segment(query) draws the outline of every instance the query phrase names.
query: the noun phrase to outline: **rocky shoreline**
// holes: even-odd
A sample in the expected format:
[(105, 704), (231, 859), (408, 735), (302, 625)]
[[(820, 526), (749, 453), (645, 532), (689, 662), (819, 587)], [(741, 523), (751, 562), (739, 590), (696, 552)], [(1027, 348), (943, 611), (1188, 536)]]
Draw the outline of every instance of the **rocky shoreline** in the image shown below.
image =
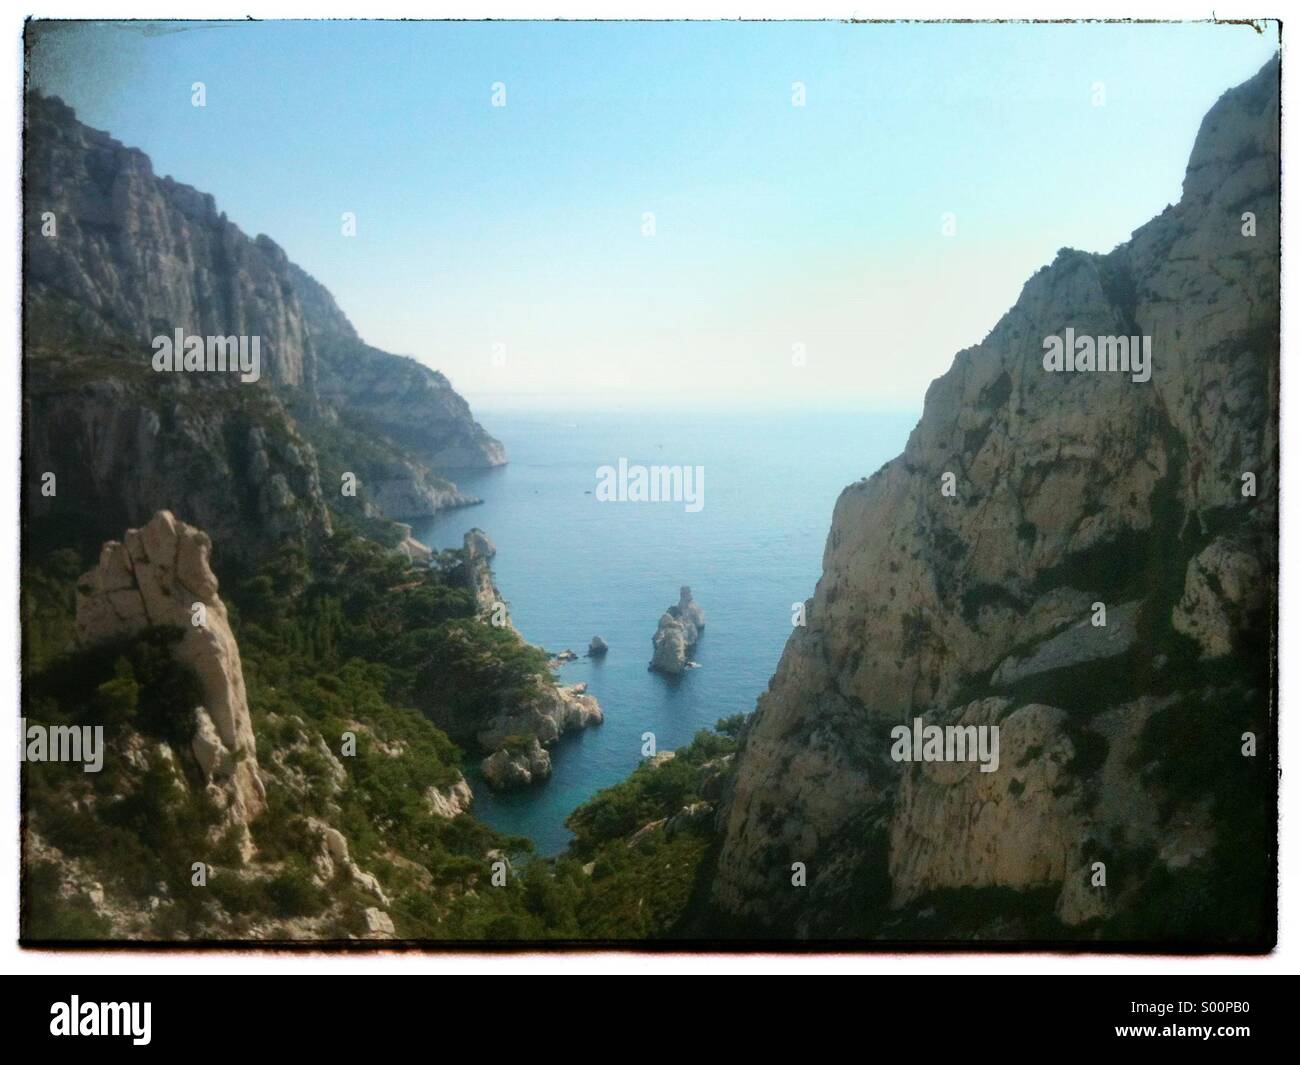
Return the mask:
[[(549, 750), (564, 734), (603, 723), (604, 714), (596, 699), (586, 693), (586, 685), (560, 685), (551, 672), (572, 651), (549, 659), (544, 675), (539, 676), (539, 692), (534, 698), (500, 709), (487, 720), (473, 723), (471, 739), (485, 754), (479, 767), (488, 785), (500, 791), (539, 784), (550, 777), (552, 768)], [(497, 550), (484, 531), (475, 527), (465, 534), (464, 547), (466, 559), (461, 579), (474, 596), (481, 621), (487, 624), (508, 628), (517, 633), (490, 567)]]

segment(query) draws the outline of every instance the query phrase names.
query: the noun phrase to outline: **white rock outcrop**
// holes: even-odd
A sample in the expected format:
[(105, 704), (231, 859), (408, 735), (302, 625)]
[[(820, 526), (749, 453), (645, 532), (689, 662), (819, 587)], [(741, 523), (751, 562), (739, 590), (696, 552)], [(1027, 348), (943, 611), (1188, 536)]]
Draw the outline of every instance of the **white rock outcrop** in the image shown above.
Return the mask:
[(552, 769), (550, 754), (539, 742), (536, 737), (531, 737), (525, 746), (518, 748), (501, 748), (482, 760), (480, 767), (484, 777), (493, 788), (500, 790), (524, 787), (540, 782), (550, 777)]
[(368, 938), (392, 938), (396, 933), (395, 927), (389, 914), (383, 910), (375, 907), (367, 907), (364, 912)]
[(328, 881), (337, 870), (342, 870), (359, 887), (388, 907), (390, 901), (377, 877), (359, 867), (351, 856), (347, 839), (339, 830), (316, 818), (309, 818), (308, 823), (319, 836), (321, 846), (314, 858), (314, 864), (321, 882)]
[(266, 795), (258, 764), (239, 651), (210, 563), (211, 541), (204, 532), (176, 519), (169, 511), (161, 510), (141, 529), (128, 529), (122, 542), (110, 541), (103, 546), (98, 565), (79, 579), (76, 598), (76, 636), (82, 646), (128, 637), (154, 626), (173, 626), (185, 632), (173, 651), (178, 661), (193, 668), (202, 689), (203, 705), (179, 711), (195, 713), (197, 728), (191, 748), (215, 795), (234, 821), (245, 824), (264, 809)]
[(596, 699), (585, 692), (585, 685), (544, 685), (537, 696), (519, 705), (503, 709), (477, 731), (476, 740), (483, 749), (492, 750), (499, 748), (511, 737), (525, 735), (534, 737), (544, 746), (550, 746), (565, 733), (603, 723), (603, 712)]
[(440, 788), (434, 787), (428, 788), (425, 794), (431, 811), (434, 815), (449, 820), (459, 816), (469, 810), (473, 802), (473, 794), (470, 785), (460, 773), (452, 784)]
[(485, 532), (477, 527), (465, 533), (463, 540), (465, 559), (462, 575), (462, 583), (474, 596), (478, 612), (486, 616), (495, 624), (503, 624), (513, 628), (503, 599), (495, 584), (491, 564), (497, 550)]
[(412, 527), (407, 523), (394, 522), (402, 537), (395, 550), (413, 563), (427, 563), (433, 555), (431, 548), (412, 536)]

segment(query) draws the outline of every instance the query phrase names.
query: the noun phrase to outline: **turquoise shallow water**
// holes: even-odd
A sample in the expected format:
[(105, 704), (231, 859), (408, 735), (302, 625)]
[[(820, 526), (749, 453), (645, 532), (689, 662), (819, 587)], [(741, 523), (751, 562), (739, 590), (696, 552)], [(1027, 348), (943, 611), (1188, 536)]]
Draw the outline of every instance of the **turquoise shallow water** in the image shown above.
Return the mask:
[[(835, 501), (844, 486), (870, 473), (901, 451), (916, 414), (635, 412), (526, 413), (480, 409), (476, 417), (505, 444), (511, 463), (495, 470), (449, 472), (463, 490), (483, 498), (483, 505), (444, 513), (415, 526), (416, 537), (437, 548), (459, 546), (467, 528), (482, 527), (496, 545), (495, 574), (516, 625), (527, 639), (553, 652), (568, 648), (584, 655), (591, 636), (601, 634), (611, 647), (604, 660), (579, 659), (560, 670), (564, 683), (586, 681), (605, 712), (605, 724), (564, 738), (552, 749), (552, 780), (526, 791), (494, 795), (473, 772), (476, 816), (505, 832), (531, 837), (541, 854), (558, 854), (570, 838), (564, 818), (593, 793), (626, 777), (641, 759), (642, 733), (653, 732), (660, 751), (687, 743), (695, 731), (731, 714), (750, 712), (770, 679), (790, 630), (792, 604), (813, 594)], [(616, 466), (621, 457), (633, 464), (703, 466), (703, 509), (689, 514), (682, 503), (600, 502), (595, 496), (598, 466)], [(688, 584), (708, 617), (706, 631), (693, 656), (700, 666), (673, 680), (647, 671), (653, 632), (666, 606), (676, 602), (680, 585)]]

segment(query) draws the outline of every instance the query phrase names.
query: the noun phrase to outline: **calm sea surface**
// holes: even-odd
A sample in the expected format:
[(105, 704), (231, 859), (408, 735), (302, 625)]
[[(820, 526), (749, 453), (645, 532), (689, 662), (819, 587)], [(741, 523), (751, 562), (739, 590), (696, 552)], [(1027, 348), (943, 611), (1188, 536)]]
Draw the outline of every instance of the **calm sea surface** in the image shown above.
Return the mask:
[[(570, 837), (563, 819), (594, 792), (624, 779), (640, 760), (643, 732), (654, 732), (659, 750), (673, 749), (725, 716), (750, 712), (770, 679), (790, 630), (792, 604), (813, 594), (834, 505), (841, 488), (873, 471), (901, 451), (916, 414), (679, 412), (525, 413), (479, 409), (475, 417), (506, 445), (510, 465), (490, 471), (450, 471), (460, 488), (485, 500), (483, 505), (444, 513), (416, 525), (414, 535), (432, 547), (459, 547), (466, 529), (480, 526), (498, 547), (493, 570), (514, 621), (526, 639), (554, 652), (570, 648), (583, 656), (592, 635), (602, 635), (611, 648), (604, 660), (579, 659), (559, 672), (564, 683), (586, 681), (605, 712), (604, 725), (564, 737), (552, 750), (554, 776), (531, 790), (496, 795), (471, 771), (476, 816), (503, 831), (532, 838), (541, 854), (560, 853)], [(703, 466), (703, 509), (690, 514), (681, 503), (601, 502), (596, 499), (597, 469), (624, 458), (631, 464)], [(646, 671), (657, 621), (685, 583), (706, 613), (707, 629), (692, 657), (701, 665), (674, 680)]]

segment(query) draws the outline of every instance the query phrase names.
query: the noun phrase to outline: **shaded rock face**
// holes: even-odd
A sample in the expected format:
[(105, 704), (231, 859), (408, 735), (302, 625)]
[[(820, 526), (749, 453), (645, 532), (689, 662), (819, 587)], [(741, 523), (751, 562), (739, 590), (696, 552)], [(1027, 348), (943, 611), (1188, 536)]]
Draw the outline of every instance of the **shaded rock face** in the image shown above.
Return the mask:
[(682, 623), (686, 634), (688, 644), (693, 645), (697, 642), (705, 627), (705, 616), (701, 607), (694, 600), (689, 586), (681, 586), (679, 594), (679, 602), (675, 608), (670, 608), (670, 612)]
[(1249, 545), (1221, 538), (1215, 540), (1187, 564), (1184, 593), (1172, 616), (1174, 629), (1196, 640), (1205, 659), (1222, 658), (1232, 652), (1234, 635), (1266, 599), (1268, 577), (1260, 558), (1251, 552)]
[(435, 475), (425, 467), (413, 462), (400, 460), (379, 476), (363, 476), (362, 483), (366, 495), (380, 514), (395, 518), (413, 518), (428, 517), (446, 509), (471, 505), (481, 502), (478, 498), (460, 491), (450, 482)]
[(40, 359), (29, 362), (24, 405), (24, 458), (31, 470), (55, 474), (57, 494), (50, 498), (28, 485), (25, 502), (28, 519), (75, 521), (77, 534), (94, 543), (115, 535), (124, 527), (145, 524), (159, 508), (189, 515), (221, 545), (222, 563), (250, 566), (286, 539), (307, 543), (330, 535), (332, 524), (321, 488), (314, 450), (298, 433), (291, 418), (270, 390), (237, 385), (220, 388), (196, 388), (177, 374), (162, 395), (147, 371), (136, 373), (122, 363), (84, 380), (77, 359)]
[[(1162, 712), (1152, 691), (1198, 708), (1204, 703), (1243, 709), (1261, 735), (1268, 733), (1269, 667), (1251, 648), (1268, 646), (1275, 608), (1279, 298), (1278, 67), (1276, 61), (1220, 100), (1203, 120), (1179, 201), (1106, 256), (1065, 250), (1027, 282), (1016, 305), (927, 391), (924, 413), (901, 456), (843, 492), (838, 501), (806, 627), (796, 629), (744, 735), (734, 783), (721, 815), (725, 829), (713, 892), (714, 906), (748, 930), (777, 929), (800, 935), (845, 935), (932, 891), (980, 887), (1051, 891), (1061, 922), (1120, 915), (1174, 868), (1198, 869), (1207, 852), (1204, 810), (1157, 780), (1183, 744), (1155, 753), (1139, 742)], [(981, 715), (1004, 728), (1002, 770), (984, 775), (971, 765), (895, 765), (886, 755), (889, 727), (915, 715), (940, 722)], [(1079, 335), (1152, 337), (1153, 370), (1144, 384), (1121, 372), (1045, 373), (1043, 340), (1069, 327)], [(1095, 892), (1080, 878), (1091, 860), (1154, 837), (1148, 818), (1163, 807), (1165, 842), (1151, 845), (1123, 891)], [(1186, 652), (1191, 642), (1208, 661), (1241, 661), (1229, 689), (1213, 690)], [(802, 896), (789, 890), (790, 862), (807, 862), (810, 888)], [(860, 885), (887, 862), (883, 897), (867, 897)], [(1093, 601), (1107, 605), (1107, 629), (1088, 626)], [(1197, 718), (1179, 726), (1193, 735), (1213, 722)], [(1243, 234), (1244, 212), (1253, 214), (1256, 236)], [(1160, 757), (1152, 773), (1131, 762)]]
[(453, 388), (445, 376), (408, 357), (392, 355), (358, 342), (333, 338), (320, 341), (321, 360), (320, 399), (352, 411), (363, 424), (370, 425), (435, 468), (483, 468), (503, 465), (506, 461), (505, 448), (473, 419), (468, 404)]
[[(131, 636), (153, 626), (172, 626), (185, 631), (174, 655), (195, 671), (203, 691), (203, 705), (194, 709), (198, 726), (192, 749), (214, 792), (234, 823), (245, 824), (265, 808), (265, 789), (260, 775), (239, 650), (209, 562), (211, 542), (204, 532), (176, 519), (169, 511), (159, 511), (144, 528), (128, 530), (122, 542), (110, 541), (104, 545), (98, 565), (82, 577), (77, 588), (76, 621), (78, 640), (84, 646)], [(194, 625), (196, 603), (202, 606), (201, 624)]]
[[(291, 285), (286, 254), (265, 235), (251, 240), (216, 209), (214, 198), (168, 177), (156, 178), (148, 156), (78, 122), (72, 110), (58, 100), (32, 94), (28, 96), (26, 178), (28, 324), (42, 340), (57, 342), (63, 329), (77, 336), (134, 337), (146, 354), (152, 337), (182, 328), (189, 334), (261, 336), (262, 376), (280, 385), (311, 387), (316, 371), (305, 317)], [(41, 214), (52, 211), (57, 222), (57, 237), (41, 236)]]
[(1056, 670), (1117, 657), (1130, 650), (1138, 639), (1137, 624), (1140, 602), (1121, 604), (1107, 614), (1104, 625), (1097, 623), (1090, 617), (1037, 644), (1024, 657), (1008, 656), (993, 673), (990, 682), (993, 687), (1008, 687), (1026, 679)]
[[(29, 515), (55, 514), (67, 523), (99, 514), (107, 527), (88, 534), (96, 542), (167, 507), (198, 520), (222, 548), (222, 563), (244, 557), (255, 563), (285, 535), (300, 540), (329, 531), (316, 454), (307, 443), (342, 425), (367, 444), (348, 460), (363, 468), (367, 502), (386, 517), (421, 517), (476, 501), (433, 472), (434, 465), (481, 466), (504, 463), (504, 450), (479, 425), (444, 376), (417, 363), (364, 345), (329, 293), (264, 236), (250, 238), (218, 211), (211, 196), (154, 173), (148, 156), (82, 124), (62, 101), (32, 93), (27, 96), (24, 188), (25, 445), (30, 462), (76, 488), (55, 501), (28, 493)], [(154, 373), (152, 339), (179, 329), (189, 336), (259, 336), (262, 378), (255, 385), (221, 373)]]
[[(898, 814), (890, 826), (890, 876), (899, 887), (894, 901), (905, 903), (933, 888), (961, 884), (973, 887), (1003, 886), (1023, 889), (1047, 882), (1063, 882), (1077, 858), (1084, 831), (1076, 812), (1078, 783), (1067, 772), (1074, 750), (1064, 730), (1066, 710), (1033, 704), (1013, 710), (1006, 699), (986, 699), (971, 704), (954, 714), (957, 724), (1001, 723), (1001, 754), (1015, 769), (1007, 773), (983, 773), (973, 763), (917, 763), (914, 772), (904, 773), (899, 789)], [(935, 825), (946, 826), (943, 834), (935, 832)]]
[(722, 798), (728, 768), (734, 760), (734, 754), (729, 754), (701, 765), (697, 776), (696, 789), (700, 797), (714, 804)]
[(552, 685), (544, 688), (539, 697), (519, 706), (504, 708), (478, 729), (474, 737), (480, 746), (490, 750), (502, 746), (510, 736), (533, 735), (544, 745), (550, 746), (565, 733), (603, 723), (603, 713), (596, 699), (585, 693), (585, 685)]

